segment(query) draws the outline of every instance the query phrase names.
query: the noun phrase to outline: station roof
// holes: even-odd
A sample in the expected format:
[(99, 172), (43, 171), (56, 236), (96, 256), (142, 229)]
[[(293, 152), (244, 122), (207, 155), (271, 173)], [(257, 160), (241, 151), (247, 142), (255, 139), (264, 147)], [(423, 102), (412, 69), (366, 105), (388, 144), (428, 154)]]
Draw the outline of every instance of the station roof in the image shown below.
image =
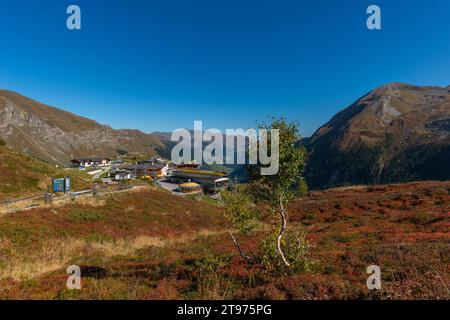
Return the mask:
[(198, 184), (193, 182), (186, 182), (188, 183), (184, 183), (180, 185), (180, 187), (185, 188), (197, 188), (202, 187)]
[(163, 169), (166, 165), (158, 163), (152, 163), (154, 164), (148, 163), (143, 163), (141, 164), (134, 164), (126, 166), (125, 168), (129, 170), (153, 170), (158, 170)]

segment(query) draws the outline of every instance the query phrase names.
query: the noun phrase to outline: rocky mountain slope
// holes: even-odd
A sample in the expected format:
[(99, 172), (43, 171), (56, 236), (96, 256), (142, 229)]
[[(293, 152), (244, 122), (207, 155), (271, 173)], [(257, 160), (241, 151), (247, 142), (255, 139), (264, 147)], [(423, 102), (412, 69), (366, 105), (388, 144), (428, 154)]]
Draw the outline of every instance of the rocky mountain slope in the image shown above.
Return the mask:
[(350, 106), (337, 114), (327, 123), (316, 131), (306, 143), (310, 153), (310, 157), (306, 175), (311, 188), (322, 188), (343, 185), (402, 182), (417, 180), (439, 180), (450, 179), (450, 87), (421, 87), (398, 83), (393, 83), (376, 89), (358, 100)]
[[(311, 138), (304, 140), (310, 155), (306, 175), (310, 188), (322, 188), (344, 185), (402, 182), (418, 180), (439, 180), (450, 179), (450, 87), (421, 87), (398, 83), (394, 83), (377, 88), (334, 116), (329, 122), (317, 130)], [(115, 156), (118, 151), (158, 153), (169, 158), (173, 143), (168, 140), (168, 134), (159, 133), (147, 134), (137, 130), (115, 130), (91, 120), (40, 103), (13, 92), (0, 90), (0, 139), (6, 141), (7, 146), (15, 151), (30, 155), (51, 163), (67, 165), (73, 157), (98, 156)]]
[(107, 126), (102, 125), (92, 120), (78, 116), (62, 110), (42, 104), (13, 92), (0, 90), (0, 138), (6, 141), (7, 145), (16, 151), (31, 155), (51, 163), (67, 165), (72, 158), (90, 156), (107, 156), (112, 157), (120, 150), (125, 150), (129, 152), (154, 152), (155, 148), (163, 146), (159, 138), (142, 132), (138, 130), (115, 130)]

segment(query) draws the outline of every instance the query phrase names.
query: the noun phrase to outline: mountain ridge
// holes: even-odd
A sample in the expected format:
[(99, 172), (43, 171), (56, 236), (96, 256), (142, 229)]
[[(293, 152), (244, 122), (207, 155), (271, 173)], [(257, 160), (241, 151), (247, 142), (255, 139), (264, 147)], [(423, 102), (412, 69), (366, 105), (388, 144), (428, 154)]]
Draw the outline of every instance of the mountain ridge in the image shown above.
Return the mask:
[(31, 155), (53, 164), (68, 164), (72, 157), (99, 156), (106, 156), (111, 157), (115, 156), (118, 150), (125, 150), (131, 152), (143, 152), (156, 153), (155, 148), (161, 147), (162, 143), (159, 138), (136, 129), (122, 129), (116, 130), (90, 119), (82, 117), (61, 109), (49, 106), (14, 92), (6, 90), (0, 90), (0, 137), (6, 141), (7, 145), (16, 151)]
[[(307, 178), (313, 188), (324, 188), (343, 185), (400, 182), (420, 180), (450, 179), (450, 166), (441, 158), (450, 153), (450, 87), (426, 86), (417, 86), (396, 82), (381, 86), (371, 91), (337, 114), (329, 121), (318, 129), (308, 140), (306, 145), (310, 153), (309, 163), (307, 167)], [(434, 170), (428, 170), (426, 166), (438, 165)]]
[[(441, 180), (450, 179), (450, 167), (447, 162), (450, 157), (450, 87), (428, 86), (418, 86), (397, 82), (377, 87), (340, 111), (321, 127), (310, 137), (302, 141), (310, 153), (305, 175), (312, 189), (359, 184), (374, 184), (423, 180)], [(103, 156), (114, 157), (120, 149), (132, 152), (143, 152), (170, 157), (170, 151), (174, 144), (170, 139), (170, 132), (155, 132), (148, 134), (136, 129), (122, 129), (116, 130), (106, 125), (36, 101), (11, 91), (0, 90), (0, 136), (11, 149), (43, 160), (54, 164), (67, 164), (74, 157)]]

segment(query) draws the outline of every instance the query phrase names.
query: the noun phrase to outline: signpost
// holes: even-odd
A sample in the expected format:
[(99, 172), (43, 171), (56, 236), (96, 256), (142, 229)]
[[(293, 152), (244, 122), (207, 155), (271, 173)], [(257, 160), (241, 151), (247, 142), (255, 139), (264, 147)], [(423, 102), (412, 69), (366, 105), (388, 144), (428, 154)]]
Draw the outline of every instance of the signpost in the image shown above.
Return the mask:
[(52, 181), (52, 189), (53, 193), (59, 193), (61, 192), (67, 194), (70, 190), (70, 177), (67, 177), (63, 178), (53, 178)]

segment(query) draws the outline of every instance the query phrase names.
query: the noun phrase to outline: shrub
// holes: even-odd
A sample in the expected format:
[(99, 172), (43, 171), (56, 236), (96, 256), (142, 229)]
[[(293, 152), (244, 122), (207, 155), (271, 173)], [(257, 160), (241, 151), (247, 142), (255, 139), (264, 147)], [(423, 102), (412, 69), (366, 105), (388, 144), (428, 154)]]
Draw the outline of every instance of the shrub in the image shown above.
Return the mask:
[(305, 229), (299, 224), (296, 228), (287, 230), (285, 236), (282, 241), (282, 247), (286, 257), (292, 267), (287, 267), (279, 257), (279, 253), (276, 246), (277, 240), (277, 230), (264, 240), (261, 246), (261, 261), (267, 271), (273, 274), (283, 275), (310, 271), (312, 266), (311, 260), (309, 257), (309, 245), (305, 235)]
[(117, 152), (120, 156), (123, 156), (128, 154), (128, 151), (122, 149), (118, 149)]
[(225, 215), (232, 225), (236, 227), (238, 230), (244, 234), (248, 234), (255, 229), (258, 221), (258, 213), (252, 205), (249, 195), (244, 192), (232, 192), (224, 191), (222, 194), (222, 199), (225, 205)]
[(106, 216), (103, 215), (94, 211), (80, 211), (76, 210), (78, 211), (73, 211), (68, 214), (67, 219), (69, 222), (74, 223), (81, 223), (94, 222), (106, 220)]
[(223, 254), (217, 254), (213, 252), (208, 252), (207, 255), (199, 259), (188, 261), (187, 265), (187, 269), (193, 272), (191, 280), (192, 284), (191, 291), (186, 293), (186, 297), (192, 299), (213, 299), (222, 296), (223, 292), (220, 292), (221, 282), (225, 280), (221, 274), (220, 270), (229, 264), (231, 256)]
[(417, 225), (425, 225), (444, 220), (444, 219), (445, 218), (436, 216), (426, 213), (422, 212), (418, 212), (413, 215), (405, 219), (406, 220), (411, 223)]
[(305, 178), (301, 178), (298, 183), (297, 188), (297, 192), (298, 196), (304, 196), (308, 194), (309, 188), (308, 190), (308, 185)]
[(348, 243), (356, 239), (357, 237), (357, 235), (355, 234), (345, 235), (341, 234), (337, 234), (330, 237), (330, 240), (334, 242), (344, 243)]

